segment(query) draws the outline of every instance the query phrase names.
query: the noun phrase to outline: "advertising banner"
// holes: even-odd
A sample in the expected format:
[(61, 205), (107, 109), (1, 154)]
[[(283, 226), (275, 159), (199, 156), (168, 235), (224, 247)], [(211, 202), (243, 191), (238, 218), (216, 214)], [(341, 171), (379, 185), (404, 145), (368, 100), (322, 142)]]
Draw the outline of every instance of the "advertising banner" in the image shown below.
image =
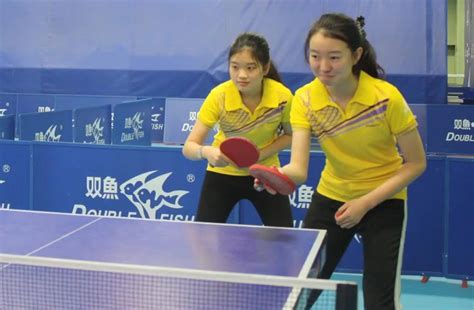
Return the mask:
[(9, 209), (25, 209), (27, 210), (31, 208), (31, 182), (30, 159), (31, 161), (30, 145), (26, 143), (0, 140), (0, 208)]
[(166, 98), (152, 98), (151, 101), (151, 143), (163, 143), (164, 130), (165, 122), (164, 124), (165, 116), (165, 106)]
[(464, 105), (429, 105), (427, 112), (427, 123), (428, 143), (427, 152), (436, 153), (474, 155), (474, 106)]
[(7, 115), (5, 116), (0, 116), (0, 139), (10, 140), (14, 140), (15, 136), (15, 120), (16, 116), (14, 115)]
[(66, 110), (64, 111), (55, 111), (44, 113), (34, 113), (18, 114), (19, 122), (18, 126), (19, 130), (19, 139), (22, 140), (36, 141), (55, 142), (73, 142), (72, 132), (72, 110)]
[(94, 107), (98, 106), (111, 105), (119, 104), (126, 101), (135, 100), (137, 97), (129, 96), (99, 96), (77, 95), (55, 95), (55, 110), (70, 110), (78, 108)]
[(4, 94), (0, 93), (0, 117), (3, 116), (7, 115), (16, 114), (17, 106), (17, 95), (15, 94)]
[(151, 146), (151, 105), (152, 99), (142, 99), (139, 100), (121, 103), (114, 106), (112, 138), (112, 144), (127, 145), (134, 145)]
[(191, 163), (181, 155), (181, 148), (101, 146), (76, 144), (35, 144), (33, 151), (34, 157), (33, 172), (36, 179), (45, 181), (34, 183), (33, 194), (33, 204), (35, 209), (49, 211), (108, 216), (136, 217), (141, 218), (190, 221), (194, 219), (205, 168), (205, 161)]
[[(189, 98), (166, 98), (166, 105), (165, 124), (163, 142), (169, 144), (184, 144), (184, 143), (192, 129), (197, 118), (197, 115), (204, 100), (205, 99)], [(214, 129), (209, 132), (209, 133), (205, 143), (210, 144), (214, 135), (218, 131)]]
[(111, 105), (106, 105), (104, 106), (92, 107), (76, 109), (74, 111), (74, 142), (94, 144), (111, 144)]

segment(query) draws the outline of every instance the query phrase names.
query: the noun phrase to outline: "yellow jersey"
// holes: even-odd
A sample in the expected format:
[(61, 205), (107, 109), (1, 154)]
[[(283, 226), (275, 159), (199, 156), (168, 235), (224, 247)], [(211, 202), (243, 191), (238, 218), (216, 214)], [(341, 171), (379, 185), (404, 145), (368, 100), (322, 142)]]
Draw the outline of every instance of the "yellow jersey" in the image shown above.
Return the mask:
[[(198, 120), (211, 129), (218, 124), (218, 130), (211, 145), (217, 147), (227, 138), (238, 136), (247, 138), (254, 142), (259, 149), (261, 149), (273, 143), (278, 136), (280, 126), (285, 123), (289, 124), (290, 120), (290, 110), (292, 98), (292, 94), (290, 90), (282, 84), (270, 78), (264, 78), (263, 83), (263, 91), (261, 101), (253, 113), (244, 105), (239, 90), (231, 80), (225, 82), (215, 87), (209, 94), (203, 103), (198, 114)], [(207, 170), (223, 174), (243, 176), (249, 175), (248, 168), (240, 168), (230, 165), (223, 167), (214, 167), (208, 166)], [(278, 154), (275, 154), (258, 163), (268, 166), (280, 166)]]
[[(291, 123), (294, 131), (300, 128), (309, 129), (318, 140), (326, 157), (326, 162), (317, 189), (319, 193), (333, 199), (345, 202), (359, 197), (369, 192), (380, 185), (396, 173), (401, 166), (403, 160), (397, 149), (396, 136), (412, 130), (417, 127), (416, 119), (399, 90), (388, 82), (374, 78), (362, 71), (359, 77), (358, 88), (344, 110), (332, 101), (327, 89), (317, 78), (296, 91), (291, 110)], [(406, 188), (392, 197), (406, 199)]]

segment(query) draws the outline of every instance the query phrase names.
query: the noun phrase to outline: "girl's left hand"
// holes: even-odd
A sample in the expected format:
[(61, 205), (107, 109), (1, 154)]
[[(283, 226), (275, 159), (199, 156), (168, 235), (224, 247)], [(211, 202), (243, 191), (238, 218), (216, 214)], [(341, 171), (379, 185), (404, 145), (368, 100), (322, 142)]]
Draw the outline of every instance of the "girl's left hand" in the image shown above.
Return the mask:
[(335, 217), (336, 223), (342, 228), (349, 229), (357, 225), (369, 210), (369, 206), (360, 199), (355, 199), (347, 202), (340, 207), (336, 213)]

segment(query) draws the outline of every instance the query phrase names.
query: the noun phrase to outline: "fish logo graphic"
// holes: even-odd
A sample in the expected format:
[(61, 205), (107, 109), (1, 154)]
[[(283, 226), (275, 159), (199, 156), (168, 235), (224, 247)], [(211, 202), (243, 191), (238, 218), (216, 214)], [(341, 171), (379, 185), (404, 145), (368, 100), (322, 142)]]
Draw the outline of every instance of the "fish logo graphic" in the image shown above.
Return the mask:
[(97, 144), (101, 143), (100, 142), (100, 140), (103, 136), (104, 126), (101, 126), (101, 120), (100, 118), (96, 118), (92, 125), (92, 135), (94, 139), (94, 143)]
[(131, 126), (133, 130), (135, 138), (135, 139), (139, 139), (140, 137), (139, 131), (143, 128), (143, 119), (140, 118), (141, 114), (142, 113), (138, 112), (132, 117), (131, 122)]
[(121, 184), (120, 188), (120, 192), (126, 196), (129, 200), (137, 209), (141, 217), (144, 218), (156, 219), (156, 213), (163, 207), (167, 207), (175, 209), (183, 208), (179, 201), (183, 196), (189, 193), (188, 191), (178, 190), (167, 192), (164, 190), (163, 186), (165, 182), (172, 173), (160, 174), (155, 170), (141, 174), (130, 179)]
[(154, 122), (158, 122), (161, 115), (160, 113), (154, 113), (156, 114), (152, 114), (151, 117), (151, 121)]
[(58, 125), (51, 125), (47, 130), (44, 135), (44, 140), (42, 141), (47, 141), (56, 142), (60, 141), (61, 135), (62, 134), (56, 134), (57, 126)]

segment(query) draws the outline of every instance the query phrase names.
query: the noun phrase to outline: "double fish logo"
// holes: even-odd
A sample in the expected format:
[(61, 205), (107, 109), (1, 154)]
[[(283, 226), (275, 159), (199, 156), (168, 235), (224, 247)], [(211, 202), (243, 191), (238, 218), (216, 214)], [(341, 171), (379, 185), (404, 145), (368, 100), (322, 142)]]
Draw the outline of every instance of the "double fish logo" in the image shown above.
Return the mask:
[(182, 190), (177, 190), (169, 192), (166, 192), (163, 188), (164, 183), (172, 173), (160, 174), (155, 170), (141, 174), (130, 179), (121, 184), (120, 188), (120, 192), (127, 197), (132, 204), (136, 207), (141, 217), (144, 218), (156, 219), (156, 213), (163, 207), (167, 207), (175, 209), (180, 209), (184, 207), (179, 202), (180, 199), (189, 192)]
[(92, 126), (92, 135), (94, 139), (94, 143), (96, 144), (100, 144), (100, 141), (103, 136), (104, 126), (101, 126), (101, 120), (100, 118), (96, 118), (93, 123)]
[(57, 126), (58, 125), (51, 125), (47, 130), (44, 135), (44, 141), (47, 141), (56, 142), (60, 141), (61, 135), (62, 134), (56, 134)]
[(152, 114), (151, 117), (151, 121), (154, 122), (159, 122), (161, 114), (159, 113), (154, 113), (156, 114)]
[(141, 114), (142, 113), (138, 112), (132, 117), (131, 122), (131, 126), (133, 130), (135, 138), (135, 139), (139, 139), (140, 137), (139, 131), (143, 128), (143, 119), (140, 118)]

